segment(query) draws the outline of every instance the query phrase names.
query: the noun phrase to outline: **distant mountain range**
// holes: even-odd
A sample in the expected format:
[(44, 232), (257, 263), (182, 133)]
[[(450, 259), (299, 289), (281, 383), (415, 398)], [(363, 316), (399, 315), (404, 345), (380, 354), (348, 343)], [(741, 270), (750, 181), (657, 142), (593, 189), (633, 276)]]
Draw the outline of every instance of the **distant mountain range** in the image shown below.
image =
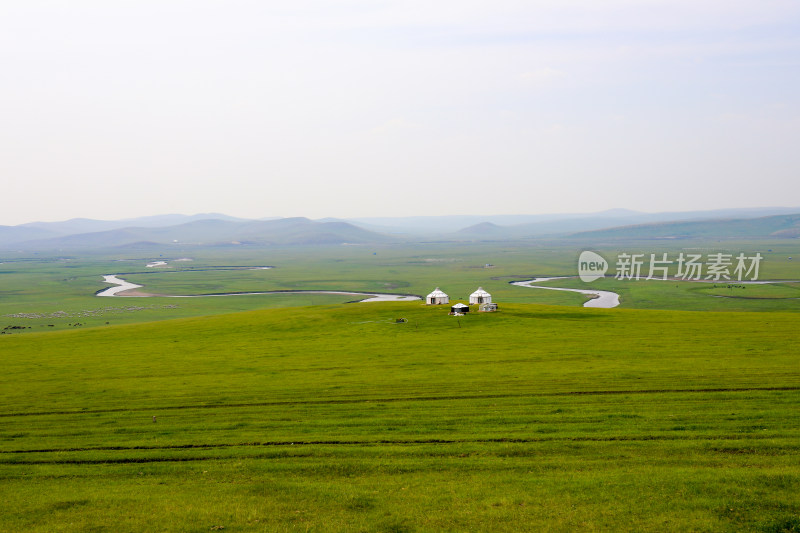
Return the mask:
[(207, 213), (188, 216), (176, 214), (149, 216), (131, 219), (125, 219), (109, 221), (80, 218), (73, 219), (61, 222), (34, 222), (20, 225), (16, 227), (32, 228), (49, 232), (49, 236), (64, 235), (106, 231), (131, 227), (149, 228), (166, 227), (201, 220), (210, 220), (245, 221), (247, 220), (216, 213)]
[(793, 215), (782, 215), (744, 219), (732, 219), (666, 222), (659, 223), (634, 225), (575, 233), (569, 238), (601, 240), (642, 239), (735, 238), (800, 238), (800, 214)]
[(765, 208), (739, 208), (701, 211), (646, 213), (625, 209), (614, 209), (592, 213), (575, 213), (528, 215), (498, 215), (490, 216), (468, 215), (401, 217), (350, 218), (343, 220), (371, 231), (416, 236), (440, 235), (458, 233), (462, 237), (473, 235), (477, 237), (488, 236), (492, 228), (483, 224), (487, 223), (502, 228), (494, 232), (501, 237), (516, 237), (552, 235), (560, 235), (576, 232), (630, 225), (672, 221), (739, 218), (752, 218), (776, 215), (800, 213), (800, 207), (769, 207)]
[[(105, 221), (67, 220), (62, 227), (57, 222), (44, 228), (30, 225), (7, 227), (0, 227), (0, 246), (7, 249), (11, 247), (21, 249), (71, 249), (104, 248), (137, 245), (165, 245), (172, 244), (195, 245), (301, 245), (381, 243), (394, 241), (393, 237), (374, 233), (345, 222), (319, 222), (300, 217), (269, 220), (254, 220), (185, 217), (191, 221), (171, 225), (151, 227), (137, 224), (136, 220), (132, 221), (135, 225), (97, 231), (82, 232), (75, 228), (98, 227), (113, 227), (116, 223)], [(170, 216), (169, 220), (183, 220), (178, 216)], [(147, 222), (155, 223), (152, 216)], [(79, 231), (70, 235), (67, 231)]]
[(438, 240), (455, 241), (491, 241), (542, 238), (609, 240), (628, 239), (732, 238), (800, 238), (800, 208), (758, 208), (652, 214), (620, 209), (588, 214), (479, 216), (475, 215), (310, 220), (302, 217), (254, 220), (237, 218), (215, 213), (188, 216), (175, 214), (114, 221), (76, 219), (60, 222), (37, 222), (13, 226), (0, 226), (0, 250), (58, 250), (182, 244), (215, 246), (236, 245), (276, 245), (371, 244)]

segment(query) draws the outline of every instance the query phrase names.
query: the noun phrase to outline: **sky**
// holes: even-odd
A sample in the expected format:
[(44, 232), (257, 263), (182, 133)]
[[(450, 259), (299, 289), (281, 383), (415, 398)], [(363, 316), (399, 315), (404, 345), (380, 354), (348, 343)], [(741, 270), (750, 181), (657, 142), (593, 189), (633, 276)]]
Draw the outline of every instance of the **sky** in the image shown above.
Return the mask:
[(796, 0), (492, 0), (404, 0), (270, 1), (256, 0), (29, 0), (0, 3), (0, 225), (74, 218), (116, 219), (170, 213), (220, 213), (249, 218), (303, 215), (310, 218), (460, 214), (522, 214), (594, 212), (618, 207), (650, 212), (744, 207), (800, 206), (800, 3)]

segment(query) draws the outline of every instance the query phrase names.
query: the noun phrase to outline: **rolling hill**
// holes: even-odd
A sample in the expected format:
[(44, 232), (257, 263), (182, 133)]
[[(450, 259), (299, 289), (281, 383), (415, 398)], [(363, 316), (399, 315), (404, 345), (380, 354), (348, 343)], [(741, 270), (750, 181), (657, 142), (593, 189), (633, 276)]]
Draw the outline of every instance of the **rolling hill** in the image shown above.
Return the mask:
[(273, 220), (237, 220), (203, 219), (170, 226), (158, 227), (127, 227), (109, 230), (14, 242), (14, 247), (25, 250), (99, 248), (126, 246), (143, 242), (154, 244), (222, 245), (239, 244), (270, 245), (297, 245), (392, 242), (393, 238), (366, 230), (344, 222), (318, 222), (299, 217)]
[(556, 234), (562, 234), (628, 225), (678, 221), (741, 218), (754, 218), (800, 212), (800, 207), (766, 207), (762, 208), (737, 208), (693, 211), (648, 213), (626, 209), (612, 209), (590, 213), (562, 213), (515, 215), (456, 215), (392, 217), (349, 218), (345, 221), (372, 231), (387, 233), (403, 233), (412, 235), (451, 234), (458, 238), (471, 233), (469, 229), (476, 226), (479, 231), (474, 234), (480, 238), (480, 226), (485, 223), (492, 224), (503, 230), (492, 231), (498, 238), (515, 238)]
[[(530, 216), (523, 222), (526, 217), (509, 217), (503, 220), (498, 217), (485, 217), (483, 221), (463, 228), (451, 235), (455, 239), (492, 240), (522, 239), (535, 237), (590, 236), (605, 236), (607, 231), (624, 238), (675, 238), (670, 233), (680, 236), (716, 237), (720, 231), (720, 237), (726, 237), (724, 230), (736, 237), (746, 237), (751, 235), (757, 237), (789, 237), (798, 235), (791, 222), (786, 227), (779, 221), (780, 217), (800, 212), (799, 208), (753, 208), (684, 212), (644, 213), (621, 209), (586, 214)], [(776, 219), (772, 222), (751, 222), (766, 218)], [(632, 233), (641, 233), (635, 237)]]
[(670, 222), (634, 225), (574, 233), (570, 238), (607, 239), (666, 239), (711, 238), (721, 239), (738, 238), (800, 238), (800, 214), (793, 214), (744, 219), (703, 220)]
[(98, 232), (133, 227), (154, 228), (172, 226), (196, 221), (207, 220), (245, 221), (247, 220), (217, 213), (208, 213), (191, 215), (172, 214), (149, 216), (128, 219), (112, 220), (100, 220), (84, 218), (76, 218), (64, 221), (54, 222), (34, 222), (23, 224), (17, 227), (30, 228), (35, 228), (48, 231), (54, 235), (70, 235), (83, 233)]
[(0, 246), (7, 246), (26, 241), (38, 239), (44, 239), (56, 236), (57, 234), (49, 230), (37, 227), (15, 226), (0, 226)]

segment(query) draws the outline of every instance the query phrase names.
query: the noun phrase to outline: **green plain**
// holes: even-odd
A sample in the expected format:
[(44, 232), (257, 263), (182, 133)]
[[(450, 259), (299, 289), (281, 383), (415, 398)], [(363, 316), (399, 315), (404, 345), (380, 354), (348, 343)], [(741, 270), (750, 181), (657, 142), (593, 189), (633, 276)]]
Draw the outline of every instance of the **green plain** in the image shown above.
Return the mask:
[[(231, 251), (215, 256), (207, 249), (179, 267), (207, 270), (166, 273), (144, 270), (141, 257), (9, 258), (0, 265), (0, 314), (63, 312), (75, 315), (56, 319), (2, 317), (9, 323), (32, 326), (0, 337), (0, 528), (12, 531), (281, 531), (797, 531), (800, 526), (800, 321), (792, 285), (749, 286), (742, 291), (780, 291), (775, 298), (717, 298), (729, 289), (706, 284), (601, 279), (590, 287), (618, 289), (629, 309), (585, 309), (582, 295), (510, 286), (507, 281), (547, 275), (574, 275), (575, 249), (476, 242), (472, 245), (423, 245), (413, 248)], [(125, 278), (164, 294), (293, 289), (338, 289), (426, 294), (437, 284), (459, 299), (481, 284), (495, 296), (501, 311), (452, 318), (445, 309), (415, 302), (346, 304), (339, 296), (279, 295), (192, 298), (96, 298), (103, 274), (126, 274)], [(761, 278), (793, 279), (792, 248), (778, 242)], [(77, 313), (114, 306), (143, 308), (81, 317)], [(218, 267), (272, 265), (274, 270), (223, 270)], [(657, 304), (682, 310), (646, 309)]]

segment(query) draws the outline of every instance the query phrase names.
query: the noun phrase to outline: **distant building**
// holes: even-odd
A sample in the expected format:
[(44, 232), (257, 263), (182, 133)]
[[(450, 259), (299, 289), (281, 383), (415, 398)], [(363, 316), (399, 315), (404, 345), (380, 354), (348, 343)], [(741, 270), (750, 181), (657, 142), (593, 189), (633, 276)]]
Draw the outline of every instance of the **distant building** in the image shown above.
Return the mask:
[(469, 300), (470, 305), (489, 303), (491, 303), (491, 295), (480, 287), (470, 295)]
[(427, 295), (426, 300), (426, 305), (436, 305), (449, 304), (449, 296), (438, 288), (437, 286), (434, 291)]
[(495, 303), (483, 303), (485, 304), (480, 304), (478, 310), (480, 312), (496, 312), (498, 309), (498, 305)]
[(454, 304), (456, 305), (451, 306), (451, 310), (450, 314), (464, 314), (469, 312), (470, 310), (469, 306), (465, 304), (461, 303)]

